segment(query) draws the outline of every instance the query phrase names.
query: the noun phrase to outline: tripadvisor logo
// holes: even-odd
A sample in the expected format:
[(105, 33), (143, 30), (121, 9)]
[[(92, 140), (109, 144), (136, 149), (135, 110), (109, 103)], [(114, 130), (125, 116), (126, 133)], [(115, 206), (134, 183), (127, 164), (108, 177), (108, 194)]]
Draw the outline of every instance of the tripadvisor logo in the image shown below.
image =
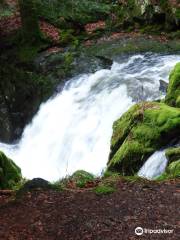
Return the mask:
[(142, 227), (138, 227), (136, 228), (135, 229), (135, 234), (139, 236), (145, 234), (171, 234), (175, 231), (172, 229), (156, 229), (152, 230), (154, 229), (149, 229), (145, 228), (143, 229)]
[(143, 234), (143, 228), (139, 227), (138, 226), (135, 230), (135, 234), (140, 236), (141, 235)]

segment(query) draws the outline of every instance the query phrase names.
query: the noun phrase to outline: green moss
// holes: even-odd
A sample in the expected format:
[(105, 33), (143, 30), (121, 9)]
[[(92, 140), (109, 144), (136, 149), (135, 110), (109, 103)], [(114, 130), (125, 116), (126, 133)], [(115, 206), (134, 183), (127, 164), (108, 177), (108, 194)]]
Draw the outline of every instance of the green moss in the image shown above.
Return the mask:
[(152, 102), (144, 102), (131, 107), (129, 111), (124, 114), (121, 118), (114, 123), (113, 128), (113, 134), (111, 142), (111, 151), (108, 166), (108, 170), (113, 171), (119, 172), (124, 175), (132, 175), (136, 173), (142, 165), (147, 158), (155, 151), (165, 145), (171, 140), (179, 136), (180, 132), (180, 109), (174, 108), (162, 103)]
[(79, 170), (75, 172), (69, 179), (75, 183), (77, 187), (84, 188), (87, 183), (94, 180), (95, 179), (93, 175), (92, 174), (87, 172), (83, 170)]
[(172, 162), (180, 159), (180, 147), (172, 147), (174, 148), (170, 148), (166, 150), (166, 154), (165, 152), (167, 158), (170, 164)]
[(109, 171), (105, 171), (103, 175), (103, 178), (110, 178), (108, 177), (115, 178), (119, 178), (120, 174), (116, 172)]
[(97, 186), (94, 190), (94, 192), (98, 195), (106, 195), (114, 193), (116, 190), (114, 187), (106, 185), (101, 185)]
[(167, 168), (165, 172), (166, 173), (164, 173), (155, 180), (157, 180), (161, 181), (169, 179), (173, 179), (178, 178), (180, 177), (180, 160), (176, 161), (175, 161), (170, 164)]
[(168, 166), (166, 171), (169, 176), (178, 177), (180, 177), (180, 159), (177, 161), (172, 162), (169, 166)]
[(128, 182), (144, 182), (149, 181), (145, 179), (138, 176), (139, 175), (135, 175), (133, 176), (123, 176), (123, 178), (122, 179)]
[(170, 75), (169, 84), (166, 97), (165, 100), (166, 103), (171, 106), (175, 106), (180, 107), (180, 63), (178, 63), (175, 67), (173, 71), (172, 71)]
[(7, 158), (3, 152), (0, 152), (0, 189), (11, 189), (20, 181), (22, 177), (21, 172), (21, 170), (11, 159)]
[(95, 179), (94, 175), (83, 170), (78, 170), (71, 175), (72, 176), (67, 176), (64, 178), (57, 181), (51, 184), (55, 187), (60, 190), (62, 190), (71, 187), (75, 187), (82, 188), (86, 187), (86, 184), (95, 180)]
[(132, 128), (134, 124), (137, 119), (136, 118), (136, 113), (139, 107), (137, 106), (139, 105), (134, 105), (133, 107), (128, 110), (130, 111), (128, 111), (121, 117), (121, 121), (118, 120), (114, 122), (113, 127), (113, 135), (111, 141), (111, 147), (112, 149), (116, 148), (116, 145), (120, 145), (125, 139), (127, 136), (129, 132)]

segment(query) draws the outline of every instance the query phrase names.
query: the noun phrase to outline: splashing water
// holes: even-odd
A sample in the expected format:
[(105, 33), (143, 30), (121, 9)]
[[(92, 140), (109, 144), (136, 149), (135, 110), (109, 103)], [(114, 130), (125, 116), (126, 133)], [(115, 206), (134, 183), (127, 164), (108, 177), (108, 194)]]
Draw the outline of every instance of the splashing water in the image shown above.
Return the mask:
[(28, 178), (41, 177), (51, 181), (56, 180), (79, 169), (83, 169), (96, 174), (100, 174), (102, 170), (106, 165), (110, 149), (110, 141), (112, 133), (112, 124), (118, 118), (135, 102), (143, 100), (150, 100), (162, 97), (163, 95), (159, 90), (159, 80), (163, 79), (164, 81), (168, 82), (168, 76), (170, 71), (177, 62), (180, 61), (180, 56), (176, 55), (170, 55), (146, 54), (144, 55), (137, 55), (120, 59), (116, 62), (114, 62), (110, 70), (102, 69), (93, 74), (84, 74), (76, 77), (68, 81), (61, 92), (53, 98), (49, 99), (46, 103), (42, 104), (38, 112), (30, 124), (26, 127), (18, 144), (14, 145), (9, 145), (0, 143), (0, 149), (17, 163), (21, 167), (23, 175)]

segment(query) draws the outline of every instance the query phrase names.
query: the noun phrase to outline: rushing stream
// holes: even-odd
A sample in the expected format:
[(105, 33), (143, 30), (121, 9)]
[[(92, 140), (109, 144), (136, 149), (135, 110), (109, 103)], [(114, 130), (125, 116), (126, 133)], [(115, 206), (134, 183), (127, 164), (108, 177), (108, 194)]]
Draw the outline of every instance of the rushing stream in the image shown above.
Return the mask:
[(83, 169), (96, 174), (100, 174), (105, 167), (107, 162), (110, 146), (110, 141), (112, 133), (112, 123), (119, 117), (134, 103), (143, 100), (151, 100), (163, 97), (163, 93), (159, 91), (159, 79), (168, 82), (168, 76), (170, 71), (179, 60), (180, 62), (180, 56), (176, 55), (145, 54), (143, 55), (125, 56), (114, 62), (110, 70), (102, 69), (93, 74), (84, 74), (76, 77), (68, 81), (61, 92), (42, 105), (30, 124), (25, 129), (23, 135), (18, 144), (14, 145), (9, 145), (0, 143), (0, 148), (21, 167), (23, 175), (28, 178), (41, 177), (51, 181), (56, 180), (79, 169)]

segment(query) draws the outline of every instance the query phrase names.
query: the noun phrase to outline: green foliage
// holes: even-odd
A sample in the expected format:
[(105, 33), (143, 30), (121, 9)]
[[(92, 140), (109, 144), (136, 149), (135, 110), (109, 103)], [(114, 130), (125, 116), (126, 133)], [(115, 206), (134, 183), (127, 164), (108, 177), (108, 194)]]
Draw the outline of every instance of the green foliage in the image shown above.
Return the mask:
[(61, 42), (62, 44), (66, 44), (73, 41), (74, 39), (74, 35), (73, 37), (74, 30), (73, 29), (69, 29), (67, 30), (62, 30), (60, 34), (61, 36)]
[(94, 192), (98, 195), (106, 195), (114, 193), (116, 190), (114, 187), (108, 185), (104, 185), (102, 184), (98, 186), (94, 189)]
[(21, 172), (21, 170), (11, 159), (7, 158), (3, 152), (0, 152), (0, 189), (13, 189), (14, 186), (20, 182), (22, 177)]
[(60, 35), (60, 43), (63, 45), (67, 45), (67, 44), (71, 45), (72, 50), (73, 49), (76, 49), (79, 45), (80, 41), (79, 43), (79, 39), (76, 35), (75, 37), (75, 31), (72, 29), (68, 29), (66, 30), (61, 30)]
[(25, 178), (21, 178), (21, 180), (13, 185), (12, 188), (12, 190), (16, 191), (16, 192), (20, 190), (28, 180)]
[[(51, 1), (41, 0), (37, 0), (38, 15), (42, 17), (57, 25), (62, 25), (63, 26), (68, 23), (68, 21), (72, 21), (77, 22), (81, 24), (85, 24), (89, 22), (95, 21), (100, 18), (104, 17), (109, 13), (110, 7), (108, 4), (104, 4), (103, 2), (92, 0), (68, 0), (64, 1), (56, 0)], [(65, 18), (65, 23), (64, 21)], [(67, 19), (67, 23), (66, 22)]]

